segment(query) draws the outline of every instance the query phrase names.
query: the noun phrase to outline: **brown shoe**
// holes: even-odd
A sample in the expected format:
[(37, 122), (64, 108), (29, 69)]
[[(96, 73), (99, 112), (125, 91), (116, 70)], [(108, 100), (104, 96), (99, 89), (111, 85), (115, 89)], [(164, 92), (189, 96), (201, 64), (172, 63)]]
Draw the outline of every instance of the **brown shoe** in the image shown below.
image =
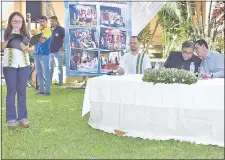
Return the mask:
[(20, 127), (25, 128), (29, 128), (29, 124), (28, 121), (21, 121), (23, 122), (19, 122)]
[(17, 127), (15, 122), (9, 122), (8, 124), (7, 122), (8, 129), (11, 129), (12, 130), (16, 128)]

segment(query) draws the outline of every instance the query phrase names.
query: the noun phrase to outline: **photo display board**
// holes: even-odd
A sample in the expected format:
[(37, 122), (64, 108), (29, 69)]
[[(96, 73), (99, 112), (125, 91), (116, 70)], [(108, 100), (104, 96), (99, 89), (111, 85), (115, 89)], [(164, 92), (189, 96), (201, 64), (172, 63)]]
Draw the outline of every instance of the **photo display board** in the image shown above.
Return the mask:
[(64, 2), (65, 12), (65, 41), (66, 63), (66, 75), (71, 76), (77, 76), (100, 75), (104, 74), (109, 71), (117, 69), (121, 57), (129, 48), (129, 40), (132, 34), (131, 31), (131, 2), (87, 2), (82, 1), (82, 2), (77, 1), (75, 2)]

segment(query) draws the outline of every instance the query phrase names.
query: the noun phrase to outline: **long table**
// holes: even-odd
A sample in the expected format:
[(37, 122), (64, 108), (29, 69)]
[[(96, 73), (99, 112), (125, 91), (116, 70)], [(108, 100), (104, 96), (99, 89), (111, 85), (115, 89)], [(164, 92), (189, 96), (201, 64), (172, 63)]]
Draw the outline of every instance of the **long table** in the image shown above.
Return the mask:
[(115, 133), (115, 130), (123, 131), (125, 136), (139, 137), (147, 139), (166, 140), (173, 139), (183, 141), (194, 142), (200, 144), (211, 144), (220, 146), (224, 146), (224, 79), (216, 79), (200, 80), (195, 84), (190, 85), (182, 84), (154, 84), (142, 81), (142, 75), (112, 76), (105, 75), (89, 79), (86, 87), (83, 105), (82, 116), (83, 116), (90, 111), (90, 116), (88, 124), (93, 128), (102, 130), (109, 133)]

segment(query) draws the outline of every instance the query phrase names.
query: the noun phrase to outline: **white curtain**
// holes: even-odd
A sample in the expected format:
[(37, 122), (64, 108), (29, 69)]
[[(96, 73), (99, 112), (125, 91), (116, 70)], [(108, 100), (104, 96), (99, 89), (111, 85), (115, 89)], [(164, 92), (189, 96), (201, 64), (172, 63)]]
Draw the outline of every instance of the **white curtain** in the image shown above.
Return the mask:
[(139, 34), (144, 28), (154, 17), (165, 4), (166, 2), (166, 0), (159, 0), (155, 2), (147, 2), (149, 1), (143, 2), (145, 1), (139, 2), (132, 2), (132, 9), (131, 13), (132, 21), (132, 35), (135, 36)]

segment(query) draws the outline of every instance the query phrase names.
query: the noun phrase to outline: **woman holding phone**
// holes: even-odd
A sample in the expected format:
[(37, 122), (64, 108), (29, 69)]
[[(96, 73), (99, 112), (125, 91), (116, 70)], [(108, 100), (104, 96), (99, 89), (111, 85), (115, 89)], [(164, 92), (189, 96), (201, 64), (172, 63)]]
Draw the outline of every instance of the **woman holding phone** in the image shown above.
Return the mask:
[[(6, 121), (9, 129), (15, 129), (17, 125), (18, 120), (20, 126), (26, 128), (30, 127), (29, 126), (27, 113), (26, 96), (26, 87), (29, 77), (30, 68), (29, 53), (27, 52), (32, 52), (34, 48), (29, 47), (29, 43), (30, 35), (25, 23), (25, 20), (22, 14), (18, 12), (14, 12), (9, 16), (7, 28), (4, 33), (4, 37), (2, 40), (1, 44), (4, 56), (3, 59), (3, 72), (5, 79), (7, 89), (6, 102)], [(15, 97), (17, 93), (17, 112), (16, 114), (15, 101)]]

